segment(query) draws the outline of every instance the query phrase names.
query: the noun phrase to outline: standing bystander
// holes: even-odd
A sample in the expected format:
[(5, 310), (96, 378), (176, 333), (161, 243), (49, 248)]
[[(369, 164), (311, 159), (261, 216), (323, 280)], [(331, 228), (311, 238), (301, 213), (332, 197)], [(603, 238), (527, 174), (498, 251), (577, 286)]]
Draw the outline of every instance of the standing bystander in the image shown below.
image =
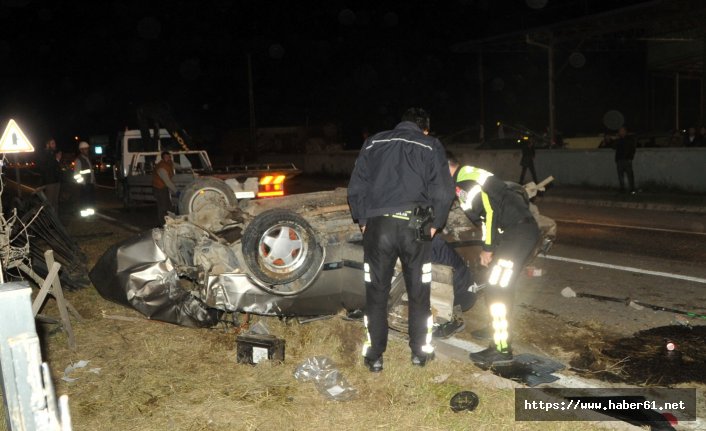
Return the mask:
[(44, 150), (39, 161), (39, 167), (43, 192), (48, 202), (58, 215), (59, 207), (60, 186), (61, 178), (61, 171), (59, 163), (56, 158), (56, 141), (52, 138), (46, 142)]
[[(366, 291), (365, 322), (367, 338), (363, 348), (364, 363), (372, 373), (383, 370), (383, 354), (386, 350), (388, 334), (387, 303), (395, 264), (398, 258), (401, 260), (409, 307), (409, 342), (412, 365), (423, 366), (433, 355), (432, 337), (433, 319), (430, 308), (431, 266), (431, 238), (445, 224), (453, 197), (453, 187), (448, 171), (444, 148), (437, 139), (429, 136), (429, 116), (423, 109), (411, 108), (405, 112), (400, 123), (392, 130), (377, 133), (365, 141), (354, 166), (348, 189), (348, 199), (353, 219), (357, 221), (363, 233), (364, 261), (364, 278)], [(427, 220), (423, 232), (414, 227), (416, 217)]]
[(533, 139), (529, 138), (523, 141), (522, 154), (520, 164), (522, 168), (520, 177), (519, 184), (524, 184), (525, 173), (529, 169), (532, 176), (533, 182), (538, 183), (534, 162), (535, 154), (534, 144)]
[(615, 160), (621, 193), (625, 193), (624, 175), (625, 177), (627, 175), (631, 194), (636, 194), (636, 190), (635, 185), (633, 169), (633, 160), (636, 150), (634, 140), (627, 136), (627, 129), (624, 127), (620, 127), (618, 131), (618, 136), (615, 141), (614, 147), (615, 151)]
[(167, 151), (161, 152), (161, 160), (155, 167), (152, 177), (152, 185), (157, 207), (157, 218), (159, 226), (163, 225), (168, 211), (172, 209), (171, 197), (170, 193), (177, 193), (177, 189), (172, 180), (174, 173), (174, 167), (171, 154)]

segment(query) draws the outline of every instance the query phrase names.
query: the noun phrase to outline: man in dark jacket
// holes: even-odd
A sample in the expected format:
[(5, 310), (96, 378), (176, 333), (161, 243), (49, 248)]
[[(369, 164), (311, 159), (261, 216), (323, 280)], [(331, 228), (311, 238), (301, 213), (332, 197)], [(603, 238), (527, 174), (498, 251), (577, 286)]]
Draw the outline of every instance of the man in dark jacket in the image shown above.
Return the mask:
[(487, 282), (486, 296), (492, 321), (493, 339), (488, 349), (470, 354), (471, 360), (482, 368), (488, 368), (495, 363), (512, 360), (510, 325), (516, 279), (537, 245), (540, 237), (540, 231), (529, 209), (529, 203), (524, 196), (508, 187), (506, 183), (489, 172), (473, 166), (460, 166), (456, 160), (449, 158), (449, 170), (456, 186), (456, 195), (463, 211), (473, 223), (482, 225), (483, 243), (480, 255), (480, 264), (490, 269)]
[(386, 349), (388, 332), (387, 304), (395, 263), (401, 259), (409, 306), (409, 345), (411, 349), (413, 365), (424, 366), (433, 353), (431, 342), (433, 320), (430, 308), (431, 264), (431, 242), (419, 237), (419, 230), (410, 227), (416, 213), (432, 208), (424, 237), (430, 238), (445, 224), (453, 197), (453, 188), (443, 147), (437, 139), (429, 136), (429, 116), (423, 109), (413, 108), (405, 112), (400, 123), (392, 130), (378, 133), (365, 141), (356, 162), (348, 188), (348, 199), (353, 219), (357, 221), (363, 233), (364, 257), (364, 274), (366, 293), (365, 324), (368, 336), (363, 348), (364, 364), (373, 372), (383, 371), (382, 356)]
[(534, 164), (535, 152), (533, 140), (529, 138), (523, 141), (521, 161), (520, 162), (521, 168), (522, 166), (519, 182), (520, 186), (524, 184), (524, 178), (527, 170), (529, 170), (535, 183), (539, 183), (538, 182), (537, 176)]
[(58, 213), (59, 205), (60, 186), (61, 178), (61, 170), (59, 162), (56, 158), (56, 141), (52, 138), (46, 142), (44, 151), (40, 157), (39, 163), (39, 167), (41, 179), (41, 184), (43, 187), (43, 192), (47, 200), (57, 214)]
[(632, 164), (636, 149), (634, 141), (627, 136), (627, 131), (625, 127), (621, 127), (618, 131), (618, 136), (614, 143), (615, 153), (615, 158), (621, 193), (625, 192), (624, 176), (627, 175), (631, 194), (636, 194), (634, 179), (633, 167)]

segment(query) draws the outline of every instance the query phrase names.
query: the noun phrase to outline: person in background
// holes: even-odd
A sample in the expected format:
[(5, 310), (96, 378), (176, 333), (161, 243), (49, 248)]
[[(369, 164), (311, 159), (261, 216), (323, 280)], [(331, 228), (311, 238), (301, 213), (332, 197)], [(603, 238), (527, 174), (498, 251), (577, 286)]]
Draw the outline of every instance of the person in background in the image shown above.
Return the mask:
[(534, 144), (533, 139), (530, 138), (523, 140), (522, 153), (520, 164), (522, 168), (520, 177), (519, 184), (523, 185), (526, 171), (529, 170), (535, 183), (538, 183), (534, 162), (535, 154)]
[(616, 137), (614, 145), (615, 153), (615, 158), (620, 188), (620, 193), (625, 193), (625, 188), (624, 177), (627, 176), (630, 189), (629, 192), (633, 195), (637, 193), (635, 186), (633, 167), (633, 160), (636, 150), (634, 140), (627, 136), (627, 129), (624, 127), (619, 127), (617, 139)]
[(688, 147), (695, 147), (702, 146), (702, 138), (697, 133), (695, 127), (690, 127), (687, 133), (684, 137), (683, 142), (683, 146)]
[(41, 181), (43, 188), (43, 192), (48, 202), (57, 215), (59, 210), (59, 203), (61, 176), (61, 170), (60, 165), (56, 158), (55, 153), (57, 152), (55, 139), (51, 138), (46, 142), (44, 151), (40, 157), (39, 166)]
[(79, 187), (79, 208), (81, 217), (88, 217), (94, 215), (95, 211), (95, 182), (96, 182), (93, 164), (90, 158), (90, 146), (87, 142), (83, 141), (79, 143), (79, 154), (75, 161), (74, 172), (74, 179)]
[[(400, 123), (392, 130), (381, 132), (366, 139), (357, 158), (348, 187), (348, 200), (352, 217), (359, 225), (363, 234), (364, 260), (364, 277), (366, 296), (364, 320), (367, 336), (362, 352), (364, 365), (372, 372), (383, 371), (383, 354), (386, 350), (388, 335), (388, 300), (394, 268), (398, 257), (401, 261), (408, 299), (409, 342), (412, 365), (423, 367), (433, 356), (432, 336), (433, 320), (430, 303), (431, 277), (431, 239), (445, 224), (453, 197), (453, 186), (450, 178), (444, 149), (438, 139), (429, 136), (429, 116), (423, 109), (411, 108), (405, 112)], [(413, 222), (417, 217), (428, 221), (422, 234)]]
[(699, 137), (699, 146), (706, 146), (706, 126), (701, 126), (699, 130), (698, 139)]
[(175, 172), (171, 154), (167, 150), (161, 153), (161, 161), (156, 165), (152, 175), (152, 186), (157, 208), (157, 218), (159, 227), (165, 223), (165, 217), (172, 207), (171, 197), (171, 193), (177, 194), (177, 189), (175, 185), (172, 181)]

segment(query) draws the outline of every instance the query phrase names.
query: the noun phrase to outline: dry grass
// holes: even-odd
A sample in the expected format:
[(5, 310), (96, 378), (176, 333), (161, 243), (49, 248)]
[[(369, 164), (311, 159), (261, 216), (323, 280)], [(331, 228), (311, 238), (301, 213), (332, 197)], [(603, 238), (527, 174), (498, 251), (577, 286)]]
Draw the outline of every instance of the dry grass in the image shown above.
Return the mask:
[[(67, 293), (68, 298), (86, 318), (85, 322), (74, 325), (79, 346), (76, 351), (69, 350), (63, 332), (43, 330), (44, 358), (51, 366), (58, 394), (69, 394), (74, 430), (114, 430), (308, 430), (351, 429), (496, 430), (511, 429), (584, 430), (595, 429), (592, 425), (578, 422), (523, 423), (514, 421), (514, 392), (486, 387), (476, 379), (479, 372), (471, 363), (438, 359), (422, 369), (411, 367), (407, 343), (397, 338), (391, 339), (385, 358), (385, 370), (377, 375), (370, 374), (360, 361), (360, 344), (363, 338), (362, 323), (336, 318), (303, 324), (271, 318), (254, 318), (266, 324), (272, 333), (286, 341), (286, 361), (282, 364), (264, 363), (254, 366), (235, 363), (235, 332), (223, 329), (193, 329), (141, 319), (136, 312), (103, 300), (93, 289)], [(309, 383), (300, 383), (292, 377), (296, 366), (309, 356), (326, 355), (335, 362), (359, 395), (353, 400), (343, 403), (326, 399)], [(93, 262), (110, 244), (128, 235), (98, 220), (81, 228), (83, 233), (113, 230), (116, 235), (86, 241), (83, 245)], [(461, 390), (474, 390), (482, 401), (475, 412), (452, 413), (448, 405), (451, 396)], [(65, 367), (80, 360), (90, 360), (89, 366), (70, 373), (77, 380), (70, 383), (61, 380)], [(107, 319), (103, 315), (133, 317), (137, 320)], [(443, 383), (434, 383), (433, 378), (443, 374), (450, 374)], [(45, 313), (53, 314), (50, 303)]]

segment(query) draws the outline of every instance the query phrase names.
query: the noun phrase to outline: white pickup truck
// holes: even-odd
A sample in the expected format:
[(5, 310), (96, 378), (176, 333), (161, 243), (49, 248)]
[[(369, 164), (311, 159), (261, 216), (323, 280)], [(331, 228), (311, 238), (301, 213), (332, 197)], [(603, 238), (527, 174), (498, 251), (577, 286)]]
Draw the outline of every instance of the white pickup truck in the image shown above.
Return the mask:
[(207, 152), (203, 150), (190, 150), (171, 136), (166, 129), (160, 129), (156, 147), (151, 143), (144, 143), (139, 130), (126, 130), (118, 134), (116, 142), (117, 159), (114, 168), (114, 176), (117, 193), (127, 207), (139, 202), (155, 202), (152, 190), (152, 176), (154, 167), (159, 160), (162, 151), (171, 151), (175, 168), (175, 175), (172, 179), (178, 190), (178, 209), (180, 214), (187, 214), (193, 212), (206, 205), (216, 205), (221, 207), (236, 206), (239, 200), (278, 196), (283, 196), (285, 180), (301, 172), (292, 164), (265, 164), (230, 166), (218, 171), (214, 169)]

